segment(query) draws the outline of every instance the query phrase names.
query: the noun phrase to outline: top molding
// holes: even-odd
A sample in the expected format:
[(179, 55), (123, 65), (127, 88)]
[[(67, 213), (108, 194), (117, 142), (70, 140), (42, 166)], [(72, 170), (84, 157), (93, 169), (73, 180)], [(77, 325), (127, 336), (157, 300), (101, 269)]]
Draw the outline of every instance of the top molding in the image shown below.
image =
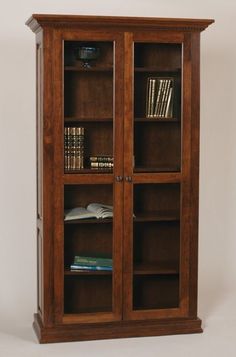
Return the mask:
[(26, 24), (32, 31), (36, 33), (45, 27), (65, 27), (78, 26), (82, 27), (87, 25), (92, 26), (100, 26), (101, 28), (108, 27), (122, 27), (128, 29), (143, 26), (152, 29), (170, 30), (189, 31), (195, 31), (199, 32), (204, 30), (215, 21), (212, 19), (198, 19), (176, 18), (163, 18), (141, 17), (124, 17), (102, 16), (89, 16), (67, 15), (38, 14), (33, 14), (27, 21)]

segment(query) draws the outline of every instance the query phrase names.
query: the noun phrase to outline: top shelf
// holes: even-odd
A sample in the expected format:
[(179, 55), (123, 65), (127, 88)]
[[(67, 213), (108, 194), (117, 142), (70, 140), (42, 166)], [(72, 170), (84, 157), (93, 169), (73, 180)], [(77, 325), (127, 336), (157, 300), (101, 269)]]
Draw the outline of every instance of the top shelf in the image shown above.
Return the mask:
[(166, 66), (158, 67), (153, 67), (145, 66), (143, 67), (135, 67), (134, 70), (136, 72), (149, 72), (166, 73), (177, 73), (181, 72), (181, 68), (171, 68)]
[[(158, 67), (152, 67), (146, 66), (144, 67), (135, 67), (134, 70), (135, 72), (139, 72), (143, 73), (147, 72), (160, 73), (177, 73), (181, 72), (181, 68), (171, 68), (166, 66)], [(64, 69), (66, 71), (88, 72), (113, 72), (113, 67), (111, 66), (100, 66), (96, 67), (96, 66), (88, 68), (85, 68), (81, 66), (76, 66), (78, 65), (74, 66), (65, 66)]]
[(65, 66), (64, 69), (66, 71), (70, 71), (87, 72), (113, 72), (113, 67), (109, 66), (97, 67), (96, 66), (88, 68), (85, 68), (81, 66)]

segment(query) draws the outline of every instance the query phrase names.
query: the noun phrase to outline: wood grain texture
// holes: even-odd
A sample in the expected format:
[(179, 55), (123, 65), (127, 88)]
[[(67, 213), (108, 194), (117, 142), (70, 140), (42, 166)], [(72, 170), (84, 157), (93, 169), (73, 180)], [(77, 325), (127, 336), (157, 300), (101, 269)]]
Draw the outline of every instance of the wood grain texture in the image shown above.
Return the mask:
[(34, 14), (27, 20), (26, 25), (30, 27), (32, 31), (37, 32), (41, 26), (61, 26), (68, 27), (82, 25), (82, 26), (105, 27), (103, 26), (111, 27), (129, 27), (139, 28), (140, 26), (149, 28), (166, 30), (167, 29), (172, 29), (186, 31), (202, 31), (215, 21), (211, 19), (188, 19), (182, 18), (176, 19), (171, 18), (167, 18), (127, 17), (98, 16), (94, 16), (63, 15), (44, 14)]
[(40, 343), (66, 342), (71, 341), (78, 341), (98, 339), (104, 339), (123, 338), (132, 337), (153, 336), (157, 336), (175, 334), (202, 333), (201, 320), (197, 318), (195, 319), (182, 319), (180, 318), (163, 320), (137, 321), (125, 321), (102, 324), (102, 323), (93, 324), (89, 323), (85, 324), (70, 325), (68, 324), (59, 326), (55, 326), (52, 328), (44, 328), (38, 314), (35, 313), (33, 327)]
[(191, 87), (193, 99), (191, 105), (191, 181), (191, 212), (190, 225), (191, 229), (190, 252), (190, 258), (189, 285), (189, 316), (197, 317), (197, 297), (198, 291), (197, 287), (198, 277), (198, 226), (199, 204), (199, 155), (200, 147), (199, 143), (200, 129), (200, 34), (192, 34), (191, 37), (192, 65)]
[(43, 36), (43, 174), (42, 178), (43, 184), (43, 251), (42, 259), (43, 281), (43, 308), (42, 312), (43, 320), (45, 326), (52, 326), (54, 322), (54, 278), (53, 274), (54, 264), (53, 258), (54, 254), (53, 243), (53, 177), (51, 174), (51, 169), (53, 166), (54, 144), (53, 139), (53, 67), (52, 61), (53, 47), (53, 29), (45, 29)]

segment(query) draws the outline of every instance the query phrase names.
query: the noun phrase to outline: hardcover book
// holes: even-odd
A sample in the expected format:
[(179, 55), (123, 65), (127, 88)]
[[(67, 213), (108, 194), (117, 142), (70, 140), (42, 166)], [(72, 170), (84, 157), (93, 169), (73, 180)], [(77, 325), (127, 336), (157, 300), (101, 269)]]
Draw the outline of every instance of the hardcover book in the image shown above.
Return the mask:
[(71, 264), (70, 268), (72, 271), (76, 271), (93, 270), (91, 271), (97, 270), (101, 270), (112, 271), (112, 259), (108, 258), (91, 257), (79, 256), (75, 256), (74, 258), (74, 262), (75, 263)]
[(94, 218), (101, 219), (108, 218), (112, 218), (113, 216), (113, 206), (108, 205), (99, 203), (90, 203), (86, 208), (84, 207), (76, 207), (72, 209), (66, 210), (65, 209), (64, 215), (64, 219), (65, 221), (72, 220), (83, 219)]

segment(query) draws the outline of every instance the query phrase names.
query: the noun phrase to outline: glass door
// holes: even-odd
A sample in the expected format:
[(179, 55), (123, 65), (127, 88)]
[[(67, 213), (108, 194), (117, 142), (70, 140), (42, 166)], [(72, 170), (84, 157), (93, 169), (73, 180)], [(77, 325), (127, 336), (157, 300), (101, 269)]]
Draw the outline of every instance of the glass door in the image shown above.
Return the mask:
[[(57, 225), (61, 227), (60, 232), (56, 237), (60, 254), (55, 267), (56, 280), (61, 282), (57, 288), (58, 320), (69, 323), (121, 320), (121, 249), (122, 213), (121, 202), (123, 195), (123, 188), (120, 181), (113, 178), (122, 176), (122, 158), (118, 149), (122, 146), (121, 142), (123, 115), (123, 110), (119, 103), (120, 92), (122, 91), (122, 65), (117, 65), (120, 61), (122, 45), (120, 36), (95, 32), (86, 32), (72, 31), (61, 33), (60, 42), (62, 65), (57, 67), (58, 72), (61, 71), (60, 89), (57, 94), (63, 98), (63, 102), (58, 111), (58, 122), (60, 123), (61, 139), (57, 146), (61, 149), (60, 169), (57, 173), (58, 185), (63, 192), (56, 218)], [(62, 272), (60, 266), (64, 267)]]
[(188, 292), (184, 288), (187, 280), (186, 265), (187, 254), (184, 247), (190, 237), (187, 237), (188, 223), (184, 221), (186, 192), (186, 187), (182, 180), (188, 161), (184, 162), (183, 155), (186, 149), (184, 142), (185, 134), (183, 123), (186, 118), (183, 114), (183, 38), (181, 34), (174, 39), (166, 34), (137, 34), (126, 36), (127, 61), (131, 70), (126, 72), (125, 79), (131, 100), (125, 115), (125, 135), (132, 138), (124, 150), (129, 153), (125, 159), (125, 195), (130, 197), (130, 204), (125, 207), (125, 254), (124, 275), (126, 279), (125, 290), (125, 319), (132, 319), (173, 317), (186, 315), (187, 309), (186, 301)]
[(64, 41), (64, 122), (65, 136), (64, 165), (65, 173), (91, 173), (95, 174), (108, 173), (112, 173), (114, 165), (113, 148), (113, 125), (114, 117), (113, 113), (114, 107), (113, 98), (115, 94), (113, 90), (114, 80), (114, 45), (113, 41), (86, 41)]

